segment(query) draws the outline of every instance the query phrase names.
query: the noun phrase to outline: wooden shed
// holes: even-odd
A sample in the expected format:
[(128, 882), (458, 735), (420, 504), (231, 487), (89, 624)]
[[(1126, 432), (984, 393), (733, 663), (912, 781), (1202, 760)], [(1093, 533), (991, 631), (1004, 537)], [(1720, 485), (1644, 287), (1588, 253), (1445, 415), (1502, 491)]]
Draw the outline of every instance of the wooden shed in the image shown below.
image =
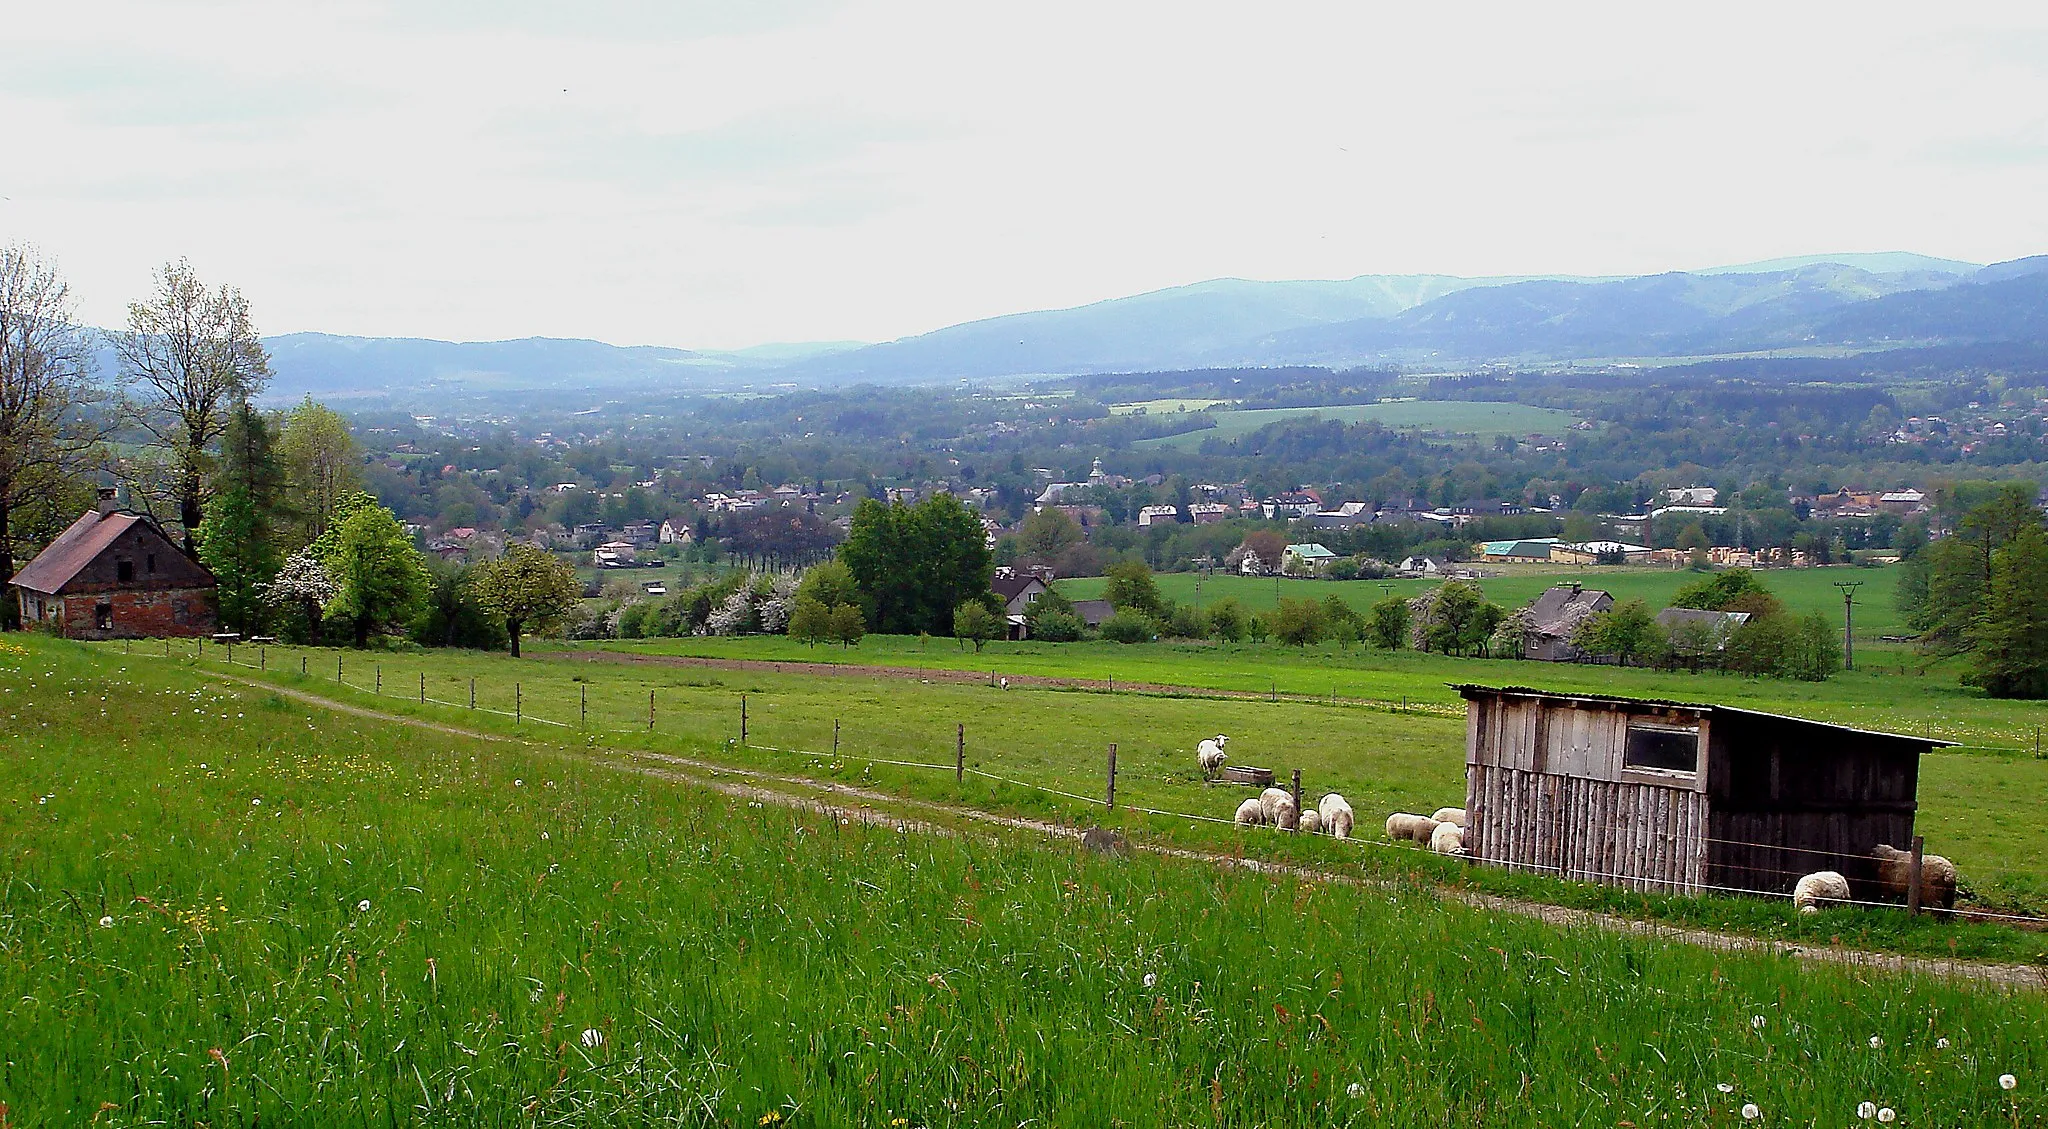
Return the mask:
[(1468, 704), (1466, 850), (1476, 861), (1649, 891), (1692, 894), (1714, 889), (1788, 895), (1802, 874), (1840, 870), (1860, 898), (1874, 896), (1871, 849), (1882, 843), (1904, 848), (1912, 842), (1920, 754), (1951, 742), (1883, 733), (1737, 708), (1592, 694), (1456, 685)]

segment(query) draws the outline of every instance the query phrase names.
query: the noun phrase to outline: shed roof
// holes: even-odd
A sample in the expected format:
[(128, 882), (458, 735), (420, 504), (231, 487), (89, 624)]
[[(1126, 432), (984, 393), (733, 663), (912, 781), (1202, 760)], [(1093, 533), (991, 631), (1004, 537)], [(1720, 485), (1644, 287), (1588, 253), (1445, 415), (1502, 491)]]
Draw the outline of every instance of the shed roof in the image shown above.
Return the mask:
[(104, 514), (92, 509), (81, 516), (13, 577), (11, 584), (39, 593), (56, 594), (130, 527), (146, 520), (139, 515), (118, 511)]
[(1950, 747), (1959, 743), (1940, 739), (1863, 729), (1794, 716), (1713, 704), (1601, 694), (1596, 692), (1548, 691), (1529, 687), (1513, 686), (1494, 687), (1467, 683), (1449, 685), (1468, 700), (1484, 696), (1530, 697), (1615, 706), (1637, 705), (1692, 710), (1708, 716), (1719, 715), (1763, 719), (1817, 727), (1841, 733), (1919, 743), (1931, 747)]

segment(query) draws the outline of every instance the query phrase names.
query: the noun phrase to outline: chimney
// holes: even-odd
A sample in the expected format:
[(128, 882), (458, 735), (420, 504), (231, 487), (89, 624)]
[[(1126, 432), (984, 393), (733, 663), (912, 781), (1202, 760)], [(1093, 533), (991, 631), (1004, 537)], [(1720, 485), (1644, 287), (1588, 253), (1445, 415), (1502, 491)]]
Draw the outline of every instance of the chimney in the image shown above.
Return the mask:
[(97, 492), (97, 513), (103, 517), (113, 513), (120, 509), (118, 501), (118, 489), (114, 487), (98, 487)]
[(1571, 582), (1570, 588), (1572, 596), (1577, 598), (1582, 592), (1582, 582)]

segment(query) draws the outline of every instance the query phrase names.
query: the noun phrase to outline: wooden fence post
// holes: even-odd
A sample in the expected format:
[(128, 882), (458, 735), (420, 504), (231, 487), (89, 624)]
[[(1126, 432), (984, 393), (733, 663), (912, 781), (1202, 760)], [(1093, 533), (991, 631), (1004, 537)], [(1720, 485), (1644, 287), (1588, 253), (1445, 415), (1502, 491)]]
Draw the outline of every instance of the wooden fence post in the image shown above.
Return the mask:
[(964, 723), (958, 723), (956, 731), (956, 784), (964, 783)]
[(655, 729), (655, 690), (650, 687), (649, 694), (648, 719), (648, 728), (651, 733)]
[(381, 663), (374, 665), (374, 693), (381, 696)]
[(579, 728), (587, 728), (587, 683), (579, 684), (580, 697), (579, 704)]
[(1917, 916), (1921, 912), (1924, 840), (1924, 836), (1916, 835), (1912, 844), (1908, 888), (1908, 914)]
[(748, 700), (746, 694), (741, 694), (740, 727), (740, 746), (745, 747), (748, 742)]
[(267, 650), (264, 646), (259, 646), (259, 670), (267, 672)]
[(308, 671), (308, 656), (302, 654), (301, 659), (301, 671), (302, 677), (307, 675)]
[(521, 683), (515, 682), (515, 724), (523, 722), (523, 687)]
[(233, 665), (233, 648), (231, 643), (226, 645), (227, 649), (227, 654), (226, 661), (228, 665)]
[(1302, 809), (1301, 776), (1301, 770), (1297, 768), (1292, 771), (1292, 797), (1298, 814)]
[(419, 673), (419, 700), (423, 705), (426, 700), (426, 691), (424, 670)]
[(337, 652), (337, 683), (341, 683), (344, 681), (343, 670), (344, 656)]
[(1114, 811), (1115, 805), (1116, 761), (1117, 744), (1111, 742), (1108, 747), (1107, 770), (1107, 783), (1105, 803), (1106, 809)]
[(469, 680), (468, 707), (473, 711), (476, 707), (476, 688), (474, 675)]
[(839, 750), (840, 738), (840, 723), (839, 719), (835, 717), (833, 721), (832, 756), (836, 759)]

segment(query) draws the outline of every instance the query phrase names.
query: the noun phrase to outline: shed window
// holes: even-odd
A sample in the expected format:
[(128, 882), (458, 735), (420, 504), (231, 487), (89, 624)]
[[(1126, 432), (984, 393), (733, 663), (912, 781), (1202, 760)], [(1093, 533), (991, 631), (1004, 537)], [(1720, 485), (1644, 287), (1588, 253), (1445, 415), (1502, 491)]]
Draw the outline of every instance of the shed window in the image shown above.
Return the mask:
[(156, 574), (156, 558), (154, 553), (146, 554), (146, 572), (151, 575)]
[(131, 560), (121, 559), (117, 561), (117, 582), (131, 582), (134, 578), (134, 564)]
[(113, 610), (112, 603), (102, 603), (95, 605), (95, 625), (97, 630), (111, 630), (113, 626)]
[(1636, 723), (1628, 726), (1623, 763), (1628, 768), (1690, 773), (1698, 772), (1698, 727), (1659, 725)]

